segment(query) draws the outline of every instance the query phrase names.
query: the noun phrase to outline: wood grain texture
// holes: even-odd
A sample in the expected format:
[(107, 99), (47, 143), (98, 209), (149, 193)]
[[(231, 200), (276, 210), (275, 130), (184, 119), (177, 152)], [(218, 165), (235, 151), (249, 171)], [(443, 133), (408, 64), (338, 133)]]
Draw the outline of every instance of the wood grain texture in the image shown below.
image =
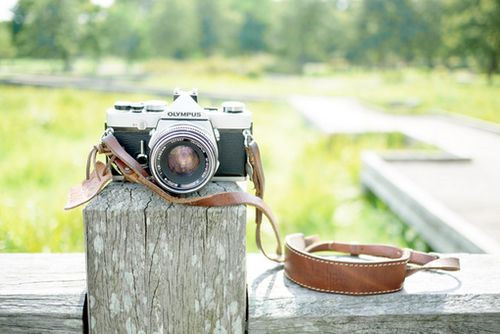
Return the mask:
[[(242, 333), (245, 325), (246, 300), (245, 277), (245, 238), (246, 208), (242, 206), (215, 208), (193, 207), (169, 204), (149, 190), (139, 185), (124, 183), (112, 183), (83, 210), (86, 234), (90, 329), (92, 333)], [(200, 195), (225, 191), (240, 190), (235, 183), (212, 183), (201, 191)]]
[(83, 333), (83, 310), (85, 291), (85, 279), (84, 254), (0, 254), (0, 333)]
[(459, 255), (462, 267), (461, 271), (455, 272), (432, 271), (417, 273), (407, 278), (403, 291), (391, 294), (368, 296), (348, 296), (317, 292), (303, 288), (291, 282), (283, 276), (282, 266), (266, 261), (261, 255), (251, 254), (247, 256), (249, 300), (249, 333), (427, 333), (500, 333), (500, 257), (492, 255)]
[[(457, 333), (500, 333), (500, 257), (491, 255), (459, 255), (463, 266), (461, 272), (420, 272), (408, 278), (403, 292), (368, 297), (346, 296), (315, 292), (300, 287), (283, 277), (281, 268), (255, 253), (247, 256), (248, 270), (249, 316), (249, 333)], [(85, 262), (83, 254), (0, 254), (0, 333), (82, 333), (83, 294), (85, 282)], [(226, 333), (232, 333), (233, 329), (228, 329)]]

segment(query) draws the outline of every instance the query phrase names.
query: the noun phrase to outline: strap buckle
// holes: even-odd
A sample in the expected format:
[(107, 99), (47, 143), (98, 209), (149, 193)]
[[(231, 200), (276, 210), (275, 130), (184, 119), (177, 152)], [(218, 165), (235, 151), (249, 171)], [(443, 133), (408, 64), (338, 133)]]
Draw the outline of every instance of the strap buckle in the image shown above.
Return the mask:
[(101, 139), (109, 135), (115, 134), (114, 133), (114, 129), (112, 128), (106, 128), (102, 136), (101, 135)]
[(430, 252), (426, 254), (433, 256), (437, 259), (441, 258), (441, 255), (438, 253), (434, 252)]
[[(249, 129), (245, 129), (242, 133), (244, 137), (244, 145), (247, 150), (250, 146), (250, 145), (254, 140), (254, 139), (250, 130)], [(250, 181), (254, 182), (253, 181), (253, 178), (254, 170), (249, 157), (247, 153), (246, 165), (245, 166), (246, 172), (249, 177)]]
[(250, 130), (248, 129), (244, 129), (242, 133), (244, 137), (244, 145), (247, 149), (250, 145), (254, 140), (253, 136)]

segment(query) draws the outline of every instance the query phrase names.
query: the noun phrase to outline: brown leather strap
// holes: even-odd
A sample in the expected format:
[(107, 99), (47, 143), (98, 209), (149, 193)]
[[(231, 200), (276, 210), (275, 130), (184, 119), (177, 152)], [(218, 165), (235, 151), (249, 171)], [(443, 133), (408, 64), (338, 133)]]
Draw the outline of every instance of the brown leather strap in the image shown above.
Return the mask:
[(67, 202), (64, 208), (66, 210), (72, 209), (85, 203), (96, 196), (108, 183), (112, 178), (111, 172), (108, 165), (107, 167), (103, 162), (98, 161), (94, 163), (94, 169), (91, 173), (87, 171), (87, 177), (82, 183), (75, 186), (70, 189)]
[[(251, 178), (255, 187), (255, 196), (244, 192), (232, 192), (220, 193), (207, 196), (189, 198), (172, 196), (153, 182), (148, 174), (135, 159), (126, 152), (113, 135), (109, 133), (102, 138), (102, 145), (96, 146), (89, 156), (87, 166), (87, 180), (75, 189), (75, 196), (70, 196), (69, 207), (74, 207), (83, 203), (98, 193), (110, 178), (109, 163), (113, 163), (127, 180), (142, 184), (156, 193), (169, 202), (203, 207), (241, 205), (250, 205), (256, 207), (256, 245), (266, 257), (273, 261), (285, 263), (285, 275), (291, 280), (302, 286), (318, 291), (357, 295), (365, 295), (394, 292), (400, 290), (406, 277), (420, 270), (434, 269), (451, 270), (459, 270), (459, 261), (455, 258), (440, 258), (439, 256), (386, 245), (373, 245), (332, 242), (320, 242), (317, 237), (305, 237), (301, 234), (288, 235), (285, 241), (285, 255), (283, 259), (281, 241), (275, 218), (270, 209), (263, 200), (265, 184), (259, 149), (255, 141), (246, 144), (246, 152), (252, 169)], [(270, 255), (263, 249), (261, 239), (262, 215), (267, 217), (272, 227), (277, 243), (276, 255)], [(367, 262), (363, 260), (341, 260), (318, 256), (313, 253), (320, 251), (333, 251), (347, 253), (353, 255), (370, 255), (378, 258), (373, 261)], [(108, 166), (95, 161), (96, 151), (106, 154), (108, 158)], [(91, 161), (96, 169), (93, 173), (88, 173)]]
[[(285, 275), (291, 280), (300, 285), (317, 291), (357, 295), (367, 295), (394, 292), (401, 289), (405, 278), (419, 270), (433, 269), (452, 270), (459, 270), (459, 261), (455, 258), (440, 258), (436, 255), (418, 252), (393, 246), (381, 245), (354, 244), (335, 242), (319, 242), (317, 237), (305, 237), (301, 234), (295, 234), (285, 237)], [(331, 258), (318, 256), (312, 253), (320, 251), (332, 251), (346, 253), (353, 255), (370, 255), (378, 258), (372, 261)], [(407, 266), (412, 263), (421, 266)]]

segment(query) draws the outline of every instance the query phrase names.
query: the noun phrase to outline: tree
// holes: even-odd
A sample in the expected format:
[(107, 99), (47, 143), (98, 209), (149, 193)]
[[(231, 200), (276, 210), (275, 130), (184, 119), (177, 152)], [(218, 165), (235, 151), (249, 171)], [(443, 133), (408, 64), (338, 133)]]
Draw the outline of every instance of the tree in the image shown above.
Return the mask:
[(1, 59), (12, 58), (15, 54), (15, 49), (13, 45), (11, 36), (10, 31), (7, 26), (1, 23), (0, 24), (0, 61)]
[(241, 22), (241, 16), (238, 12), (234, 10), (234, 3), (229, 0), (197, 0), (197, 14), (199, 18), (200, 32), (200, 46), (203, 53), (209, 55), (216, 53), (224, 53), (228, 54), (236, 52), (238, 48), (237, 35)]
[(273, 38), (273, 50), (300, 66), (308, 62), (320, 61), (325, 59), (327, 55), (325, 46), (329, 40), (328, 31), (323, 24), (329, 19), (328, 14), (329, 10), (327, 2), (317, 0), (292, 0), (281, 3), (277, 5), (282, 6), (278, 24)]
[(24, 27), (28, 16), (35, 2), (34, 0), (19, 0), (14, 8), (13, 13), (12, 23), (11, 21), (13, 39), (16, 40), (19, 34)]
[(436, 61), (439, 55), (443, 53), (444, 49), (443, 42), (443, 27), (444, 13), (443, 2), (440, 0), (427, 0), (425, 1), (414, 1), (415, 8), (417, 17), (419, 18), (416, 24), (415, 47), (416, 55), (430, 68), (434, 67)]
[(46, 58), (55, 58), (62, 59), (64, 63), (64, 69), (69, 71), (74, 56), (78, 50), (79, 27), (78, 22), (78, 11), (80, 3), (78, 0), (51, 0), (25, 1), (21, 0), (14, 9), (14, 40), (19, 51), (20, 55), (33, 57)]
[(480, 68), (486, 72), (489, 82), (492, 83), (493, 74), (498, 71), (500, 59), (500, 2), (497, 0), (461, 0), (452, 2), (449, 6), (449, 11), (448, 28), (450, 32), (450, 46), (455, 54), (468, 55), (473, 56)]
[(239, 8), (237, 10), (243, 14), (243, 22), (239, 31), (239, 49), (243, 52), (257, 52), (267, 50), (267, 45), (266, 34), (270, 27), (271, 13), (271, 5), (269, 0), (253, 0), (255, 1), (238, 2)]
[(147, 34), (147, 27), (146, 22), (145, 9), (141, 7), (134, 1), (120, 1), (111, 6), (107, 11), (105, 20), (102, 27), (102, 33), (104, 37), (105, 49), (108, 54), (114, 55), (125, 58), (129, 64), (136, 60), (147, 56), (149, 49)]
[(412, 1), (408, 0), (389, 1), (381, 0), (366, 0), (362, 2), (357, 18), (355, 26), (357, 38), (354, 41), (355, 44), (351, 46), (350, 58), (355, 61), (382, 66), (387, 66), (392, 64), (398, 60), (402, 60), (408, 63), (414, 59), (416, 46), (415, 42), (419, 23)]
[(200, 37), (200, 30), (199, 23), (196, 18), (195, 3), (191, 1), (175, 0), (168, 0), (164, 1), (157, 1), (154, 5), (150, 22), (149, 31), (149, 36), (151, 40), (151, 51), (153, 55), (168, 57), (184, 58), (193, 54), (199, 49)]
[(97, 63), (99, 62), (105, 51), (107, 37), (103, 33), (103, 28), (106, 16), (105, 9), (90, 2), (84, 2), (79, 18), (82, 26), (81, 31), (79, 50), (80, 53), (93, 59)]

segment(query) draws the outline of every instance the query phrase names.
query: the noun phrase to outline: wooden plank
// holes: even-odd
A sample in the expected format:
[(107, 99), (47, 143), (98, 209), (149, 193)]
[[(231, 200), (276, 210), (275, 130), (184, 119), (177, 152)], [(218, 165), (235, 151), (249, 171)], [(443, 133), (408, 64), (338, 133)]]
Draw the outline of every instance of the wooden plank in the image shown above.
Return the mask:
[[(212, 332), (242, 333), (245, 325), (246, 299), (245, 272), (245, 237), (246, 211), (244, 206), (214, 208), (194, 207), (167, 204), (163, 199), (140, 185), (125, 183), (112, 183), (84, 209), (84, 217), (86, 234), (90, 329), (92, 333), (151, 333), (172, 332), (187, 333)], [(235, 183), (213, 183), (201, 190), (201, 195), (225, 191), (235, 191), (239, 189)]]
[(83, 310), (86, 280), (85, 279), (84, 254), (80, 253), (73, 254), (0, 254), (0, 333), (83, 333)]
[(443, 252), (480, 252), (496, 254), (500, 254), (500, 246), (497, 242), (448, 208), (443, 204), (436, 200), (399, 172), (375, 153), (371, 152), (363, 153), (361, 177), (363, 185), (384, 201), (401, 219), (415, 228), (425, 241), (429, 243), (433, 249)]
[(383, 295), (365, 296), (348, 296), (317, 292), (300, 287), (284, 277), (282, 267), (264, 259), (261, 255), (249, 254), (247, 258), (249, 299), (249, 312), (248, 329), (249, 333), (409, 333), (500, 333), (500, 257), (493, 255), (473, 255), (459, 254), (463, 270), (456, 272), (419, 272), (407, 278), (404, 288), (401, 292)]
[[(500, 333), (500, 257), (492, 255), (459, 255), (463, 269), (458, 272), (420, 272), (408, 278), (403, 291), (393, 294), (370, 296), (346, 296), (316, 292), (302, 288), (283, 277), (282, 268), (257, 254), (249, 254), (247, 258), (249, 305), (249, 333), (310, 333), (314, 332), (331, 333), (371, 333), (375, 332), (394, 333), (446, 333), (453, 332), (476, 333)], [(84, 275), (85, 262), (83, 254), (0, 254), (0, 333), (82, 333), (83, 294), (85, 283)]]

